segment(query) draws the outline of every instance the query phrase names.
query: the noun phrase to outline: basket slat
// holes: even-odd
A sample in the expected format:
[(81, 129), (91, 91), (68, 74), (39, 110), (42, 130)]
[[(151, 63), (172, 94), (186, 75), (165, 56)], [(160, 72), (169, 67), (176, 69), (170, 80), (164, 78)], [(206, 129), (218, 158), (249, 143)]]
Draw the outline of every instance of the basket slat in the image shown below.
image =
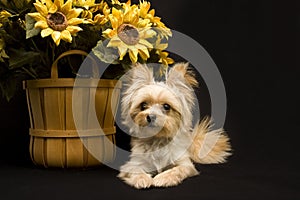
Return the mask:
[(35, 163), (33, 164), (38, 164), (35, 162), (33, 149), (35, 145), (34, 140), (35, 138), (34, 137), (30, 137), (30, 141), (29, 148), (30, 156), (31, 160)]
[(95, 96), (97, 89), (95, 88), (90, 88), (89, 91), (89, 101), (88, 105), (89, 105), (87, 116), (88, 119), (87, 124), (88, 122), (87, 127), (90, 129), (97, 129), (99, 128), (99, 124), (96, 113), (95, 104)]
[(66, 125), (65, 123), (66, 130), (76, 130), (76, 129), (73, 117), (72, 106), (72, 94), (73, 90), (70, 88), (66, 88), (65, 95), (65, 103), (66, 109), (65, 107), (66, 116), (65, 114), (66, 119), (65, 121)]
[(104, 122), (104, 118), (106, 111), (107, 107), (107, 103), (108, 89), (104, 88), (100, 88), (102, 89), (97, 89), (97, 92), (95, 96), (95, 102), (97, 102), (95, 106), (95, 107), (97, 111), (97, 117), (101, 127), (103, 127)]
[(57, 139), (49, 138), (45, 141), (47, 142), (46, 149), (46, 157), (48, 165), (48, 167), (52, 167), (59, 166), (64, 167), (65, 165), (65, 152), (64, 139)]
[(65, 124), (64, 119), (65, 121), (65, 116), (64, 111), (65, 113), (64, 105), (65, 101), (64, 100), (64, 95), (60, 95), (60, 89), (58, 88), (45, 88), (44, 93), (44, 101), (45, 117), (47, 128), (47, 129), (52, 130), (64, 130), (65, 128)]
[[(29, 114), (30, 126), (30, 127), (34, 127), (33, 120), (32, 112), (30, 100), (29, 96), (29, 92), (27, 89), (26, 94), (27, 106)], [(30, 142), (32, 142), (31, 140)]]
[(80, 167), (84, 166), (84, 162), (83, 157), (84, 148), (80, 138), (72, 138), (66, 140), (66, 151), (67, 167)]
[(30, 91), (29, 89), (30, 102), (30, 106), (32, 111), (33, 117), (33, 122), (34, 128), (39, 129), (44, 129), (44, 121), (43, 117), (41, 101), (40, 90), (38, 89), (31, 89)]
[(77, 100), (74, 102), (73, 103), (73, 116), (74, 114), (78, 117), (77, 118), (73, 120), (76, 120), (76, 129), (83, 130), (87, 129), (88, 119), (89, 100), (89, 94), (90, 96), (89, 89), (83, 88), (74, 88), (73, 98)]
[(112, 108), (112, 103), (113, 89), (109, 89), (108, 91), (108, 95), (107, 100), (106, 110), (103, 126), (105, 128), (113, 126), (114, 120), (114, 118)]
[(37, 163), (38, 163), (46, 167), (48, 166), (45, 158), (45, 154), (46, 144), (44, 138), (40, 138), (36, 137), (34, 138), (33, 139), (33, 143), (34, 143), (32, 151), (33, 153), (33, 158), (36, 164)]
[(99, 160), (101, 162), (103, 162), (103, 157), (102, 153), (103, 151), (103, 147), (102, 142), (103, 144), (103, 138), (97, 137), (89, 137), (91, 138), (87, 138), (87, 146), (91, 153), (88, 154), (88, 163), (92, 165), (96, 165), (99, 164)]

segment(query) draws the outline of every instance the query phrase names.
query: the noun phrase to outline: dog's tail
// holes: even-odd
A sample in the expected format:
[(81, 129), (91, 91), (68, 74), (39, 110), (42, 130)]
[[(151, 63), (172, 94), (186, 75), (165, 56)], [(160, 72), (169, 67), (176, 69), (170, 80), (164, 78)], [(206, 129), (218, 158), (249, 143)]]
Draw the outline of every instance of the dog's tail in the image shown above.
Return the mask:
[(212, 124), (211, 119), (207, 117), (195, 126), (193, 133), (193, 141), (189, 149), (190, 156), (193, 161), (197, 163), (207, 164), (220, 163), (226, 162), (227, 157), (231, 155), (231, 146), (229, 142), (229, 138), (223, 129), (212, 130)]

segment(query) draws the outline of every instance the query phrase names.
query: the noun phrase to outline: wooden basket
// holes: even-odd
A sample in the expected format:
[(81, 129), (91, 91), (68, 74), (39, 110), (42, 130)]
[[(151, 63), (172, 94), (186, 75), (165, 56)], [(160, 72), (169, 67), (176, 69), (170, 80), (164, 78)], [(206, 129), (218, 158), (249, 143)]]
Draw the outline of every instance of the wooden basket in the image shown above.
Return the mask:
[[(115, 136), (114, 115), (118, 105), (121, 85), (117, 80), (82, 79), (74, 88), (75, 79), (71, 78), (58, 78), (57, 67), (58, 60), (65, 56), (73, 54), (89, 55), (85, 52), (77, 50), (72, 50), (61, 54), (53, 64), (50, 79), (28, 80), (24, 82), (24, 89), (26, 89), (27, 100), (30, 119), (30, 153), (32, 161), (37, 165), (47, 167), (54, 167), (67, 168), (76, 167), (85, 168), (113, 161), (115, 157)], [(92, 116), (96, 112), (96, 119)], [(74, 114), (74, 107), (76, 113), (76, 117)], [(75, 122), (74, 116), (77, 118)]]

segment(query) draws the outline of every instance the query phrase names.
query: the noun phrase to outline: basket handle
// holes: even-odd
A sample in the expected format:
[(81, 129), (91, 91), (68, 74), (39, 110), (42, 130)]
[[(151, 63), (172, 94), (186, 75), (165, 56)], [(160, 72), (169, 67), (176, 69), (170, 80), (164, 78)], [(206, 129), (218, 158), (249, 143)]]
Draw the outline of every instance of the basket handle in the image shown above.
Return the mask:
[(99, 69), (97, 67), (97, 63), (95, 59), (90, 55), (86, 52), (81, 50), (70, 50), (68, 51), (67, 51), (58, 56), (54, 62), (53, 63), (51, 67), (51, 78), (54, 79), (58, 79), (58, 67), (57, 65), (59, 60), (64, 57), (66, 56), (78, 54), (76, 55), (82, 55), (87, 57), (92, 60), (93, 74), (93, 78), (98, 78), (99, 76)]

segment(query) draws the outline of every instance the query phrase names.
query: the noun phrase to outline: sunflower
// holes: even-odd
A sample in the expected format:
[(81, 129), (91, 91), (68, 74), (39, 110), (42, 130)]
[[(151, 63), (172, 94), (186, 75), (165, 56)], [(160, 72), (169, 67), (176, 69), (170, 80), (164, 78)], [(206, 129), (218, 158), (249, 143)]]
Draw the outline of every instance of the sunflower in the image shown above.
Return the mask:
[(108, 16), (110, 13), (110, 9), (108, 5), (105, 1), (102, 0), (100, 3), (95, 4), (91, 6), (89, 6), (89, 8), (85, 10), (81, 13), (81, 17), (86, 19), (85, 22), (86, 23), (96, 25), (103, 25), (108, 22)]
[(164, 51), (168, 46), (168, 44), (167, 43), (163, 43), (161, 42), (162, 40), (161, 36), (157, 36), (157, 37), (154, 47), (155, 52), (159, 57), (159, 61), (157, 62), (164, 64), (162, 65), (168, 66), (169, 64), (173, 64), (174, 62), (174, 60), (173, 59), (168, 57), (169, 53), (165, 51)]
[(139, 13), (140, 17), (150, 20), (150, 21), (153, 25), (154, 28), (155, 26), (155, 30), (161, 34), (163, 36), (167, 38), (172, 36), (172, 33), (170, 29), (166, 27), (164, 23), (162, 22), (160, 17), (155, 16), (155, 11), (154, 9), (150, 10), (151, 5), (150, 2), (144, 1), (145, 0), (141, 1), (140, 0), (139, 8), (140, 6)]
[[(106, 1), (103, 6), (103, 8), (101, 8), (103, 14), (98, 13), (98, 14), (95, 15), (93, 20), (92, 24), (97, 25), (103, 25), (108, 22), (108, 16), (110, 13), (110, 9), (107, 4)], [(90, 9), (93, 10), (93, 7)], [(95, 10), (94, 12), (96, 12)]]
[(163, 64), (164, 65), (168, 66), (169, 64), (173, 64), (174, 62), (174, 60), (172, 58), (168, 57), (169, 53), (165, 51), (162, 51), (158, 50), (157, 53), (158, 54), (160, 58), (159, 62)]
[(51, 35), (53, 40), (57, 46), (59, 45), (61, 40), (71, 43), (72, 41), (72, 35), (75, 36), (77, 32), (83, 30), (77, 25), (83, 23), (84, 19), (76, 18), (81, 14), (82, 9), (78, 9), (72, 8), (72, 0), (67, 0), (64, 4), (64, 0), (54, 0), (54, 2), (51, 0), (38, 0), (33, 4), (38, 12), (32, 13), (27, 14), (36, 20), (35, 27), (41, 29), (41, 35), (43, 38)]
[(143, 60), (147, 60), (150, 57), (149, 52), (149, 48), (153, 48), (153, 45), (146, 39), (149, 39), (156, 35), (156, 32), (151, 29), (150, 21), (139, 18), (139, 13), (137, 5), (130, 6), (130, 0), (126, 4), (125, 9), (118, 10), (112, 7), (112, 13), (108, 16), (112, 27), (107, 29), (103, 33), (104, 37), (111, 39), (106, 47), (116, 47), (118, 50), (120, 58), (121, 61), (128, 51), (130, 59), (133, 63), (136, 63), (138, 59), (138, 54)]

